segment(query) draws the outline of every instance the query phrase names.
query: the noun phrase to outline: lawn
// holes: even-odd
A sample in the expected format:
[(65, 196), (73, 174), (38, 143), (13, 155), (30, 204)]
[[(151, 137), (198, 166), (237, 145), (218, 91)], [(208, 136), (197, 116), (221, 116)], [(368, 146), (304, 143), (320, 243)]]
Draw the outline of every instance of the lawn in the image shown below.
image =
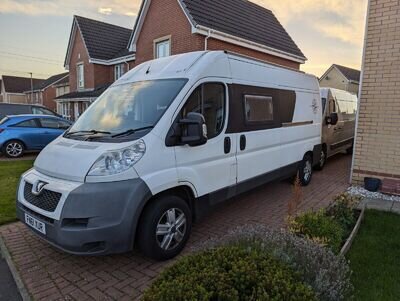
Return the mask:
[(353, 281), (356, 291), (356, 301), (381, 300), (389, 301), (394, 300), (400, 300), (400, 283), (399, 279), (400, 261), (400, 215), (389, 213), (368, 210), (358, 235), (348, 255), (353, 273)]
[(0, 161), (0, 225), (9, 222), (16, 220), (15, 208), (16, 194), (16, 190), (19, 179), (21, 174), (25, 171), (32, 167), (34, 161), (30, 160), (24, 160), (20, 161)]

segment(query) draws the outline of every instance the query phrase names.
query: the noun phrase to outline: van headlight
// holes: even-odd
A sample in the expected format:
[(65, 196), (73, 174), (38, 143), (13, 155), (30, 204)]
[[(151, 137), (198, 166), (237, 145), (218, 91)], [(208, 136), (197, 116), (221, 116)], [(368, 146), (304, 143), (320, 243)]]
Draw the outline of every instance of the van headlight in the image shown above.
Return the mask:
[(133, 145), (123, 149), (104, 153), (93, 165), (89, 171), (88, 176), (105, 176), (117, 174), (126, 171), (139, 161), (143, 156), (146, 150), (146, 146), (144, 140), (139, 140), (133, 144)]

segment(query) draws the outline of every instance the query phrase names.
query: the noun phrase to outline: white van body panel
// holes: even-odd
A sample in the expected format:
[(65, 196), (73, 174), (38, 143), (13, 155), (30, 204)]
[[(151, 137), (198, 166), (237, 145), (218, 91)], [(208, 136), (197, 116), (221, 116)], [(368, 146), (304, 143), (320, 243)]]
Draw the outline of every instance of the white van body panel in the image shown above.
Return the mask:
[[(18, 216), (23, 222), (25, 214), (31, 214), (27, 209), (54, 220), (54, 224), (47, 223), (48, 235), (45, 239), (73, 254), (106, 254), (130, 250), (135, 240), (136, 230), (144, 208), (152, 198), (165, 191), (183, 186), (189, 187), (194, 197), (192, 210), (196, 212), (200, 204), (212, 205), (267, 182), (293, 175), (299, 170), (304, 171), (321, 152), (322, 113), (318, 80), (311, 75), (220, 51), (203, 51), (168, 57), (144, 63), (134, 68), (114, 83), (112, 87), (126, 84), (158, 79), (187, 79), (186, 83), (168, 107), (163, 113), (152, 129), (140, 136), (145, 144), (140, 159), (124, 172), (107, 176), (87, 176), (93, 165), (104, 153), (123, 149), (132, 146), (135, 142), (130, 136), (120, 142), (82, 141), (60, 137), (48, 145), (38, 157), (32, 170), (23, 175), (18, 191)], [(181, 114), (181, 110), (197, 87), (207, 83), (225, 87), (225, 115), (222, 115), (221, 88), (208, 99), (214, 114), (208, 119), (215, 121), (215, 137), (210, 139), (203, 145), (190, 147), (182, 144), (182, 140), (168, 144), (166, 139), (171, 137), (170, 131)], [(272, 91), (275, 96), (261, 94), (267, 99), (260, 106), (272, 105), (272, 119), (266, 120), (274, 123), (263, 127), (266, 119), (261, 119), (262, 126), (252, 129), (249, 125), (249, 116), (260, 108), (256, 105), (247, 103), (246, 96), (261, 96), (251, 92), (238, 96), (242, 89)], [(30, 191), (26, 191), (27, 184), (43, 184), (52, 194), (59, 192), (62, 196), (54, 212), (46, 212), (26, 201), (25, 194), (30, 197)], [(235, 118), (246, 120), (238, 127)], [(190, 112), (198, 111), (198, 106), (192, 106)], [(204, 109), (204, 94), (201, 98), (201, 108)], [(218, 127), (218, 136), (216, 130), (222, 119), (225, 125)], [(177, 137), (181, 137), (182, 131), (177, 130)], [(99, 249), (92, 250), (93, 242)], [(308, 168), (309, 174), (311, 180), (312, 168)], [(85, 228), (81, 227), (82, 222), (87, 223)], [(89, 109), (79, 118), (84, 118)], [(114, 133), (115, 127), (108, 131)], [(280, 110), (274, 109), (275, 103)], [(65, 219), (69, 222), (63, 225)]]

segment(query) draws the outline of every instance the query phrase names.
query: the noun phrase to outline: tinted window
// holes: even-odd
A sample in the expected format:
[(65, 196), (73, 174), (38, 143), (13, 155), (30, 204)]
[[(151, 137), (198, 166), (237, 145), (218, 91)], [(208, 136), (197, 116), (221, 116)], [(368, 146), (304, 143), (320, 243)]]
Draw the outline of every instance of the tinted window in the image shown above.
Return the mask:
[(262, 96), (249, 95), (245, 95), (244, 99), (245, 105), (245, 111), (246, 121), (251, 123), (252, 122), (269, 122), (274, 120), (273, 107), (273, 102), (272, 97)]
[(207, 126), (208, 134), (208, 138), (211, 139), (219, 135), (223, 129), (225, 116), (225, 86), (221, 84), (210, 83), (199, 86), (192, 94), (187, 101), (187, 102), (182, 110), (181, 116), (186, 117), (188, 113), (193, 112), (199, 113), (203, 114)]
[(32, 113), (38, 115), (53, 115), (55, 114), (51, 111), (45, 108), (36, 107), (32, 107)]
[(4, 118), (0, 121), (0, 125), (6, 123), (9, 119), (10, 118), (6, 117)]
[(37, 127), (37, 124), (35, 120), (33, 119), (29, 119), (31, 120), (27, 120), (19, 123), (14, 126), (19, 127), (27, 127), (32, 128)]
[(66, 122), (59, 120), (51, 118), (40, 118), (40, 122), (42, 127), (46, 128), (61, 129), (67, 129), (69, 126), (70, 125)]
[(187, 81), (186, 79), (173, 79), (169, 80), (158, 80), (137, 82), (115, 86), (110, 88), (101, 96), (84, 112), (71, 129), (72, 132), (79, 131), (88, 131), (92, 130), (105, 131), (113, 133), (118, 133), (133, 129), (133, 130), (145, 127), (154, 126), (163, 115), (173, 101), (181, 90)]

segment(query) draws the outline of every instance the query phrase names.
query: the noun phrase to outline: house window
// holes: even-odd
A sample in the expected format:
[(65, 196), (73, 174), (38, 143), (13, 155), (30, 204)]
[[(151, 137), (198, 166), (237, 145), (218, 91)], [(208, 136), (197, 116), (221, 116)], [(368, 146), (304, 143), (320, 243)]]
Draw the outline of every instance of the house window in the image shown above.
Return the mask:
[(156, 40), (155, 43), (155, 58), (160, 58), (167, 57), (171, 55), (171, 41), (169, 37), (168, 39)]
[(270, 122), (274, 120), (273, 107), (273, 102), (272, 97), (262, 96), (249, 95), (245, 95), (245, 111), (246, 121), (250, 123), (266, 122)]
[(78, 64), (77, 67), (77, 82), (78, 88), (84, 88), (84, 65), (82, 64)]
[(115, 81), (119, 79), (124, 73), (125, 75), (125, 64), (117, 64), (119, 65), (115, 65), (114, 70), (114, 75)]

